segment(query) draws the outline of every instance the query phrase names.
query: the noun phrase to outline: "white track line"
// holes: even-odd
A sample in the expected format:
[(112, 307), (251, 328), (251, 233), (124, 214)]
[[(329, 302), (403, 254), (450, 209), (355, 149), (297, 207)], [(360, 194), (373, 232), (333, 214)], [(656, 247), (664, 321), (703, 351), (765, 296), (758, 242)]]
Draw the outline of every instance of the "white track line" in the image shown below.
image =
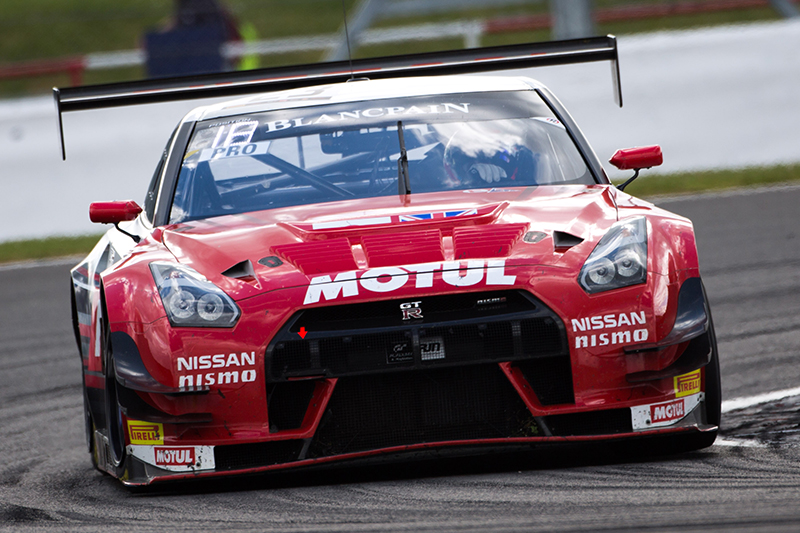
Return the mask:
[(736, 447), (757, 448), (765, 448), (768, 446), (766, 444), (756, 440), (734, 439), (719, 437), (717, 437), (714, 443), (714, 446)]
[(746, 408), (757, 405), (800, 395), (800, 387), (776, 391), (750, 397), (736, 398), (731, 400), (723, 401), (721, 408), (723, 413)]

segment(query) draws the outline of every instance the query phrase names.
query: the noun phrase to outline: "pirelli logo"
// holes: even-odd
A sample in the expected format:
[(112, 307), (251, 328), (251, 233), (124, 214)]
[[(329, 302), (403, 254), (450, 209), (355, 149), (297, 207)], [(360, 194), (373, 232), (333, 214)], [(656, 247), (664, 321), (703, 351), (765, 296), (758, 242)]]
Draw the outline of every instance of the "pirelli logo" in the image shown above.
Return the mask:
[(160, 423), (151, 423), (132, 420), (127, 420), (128, 432), (130, 443), (137, 445), (164, 445), (163, 425)]
[(701, 388), (701, 372), (699, 369), (694, 371), (674, 378), (674, 389), (676, 398), (679, 398), (687, 396), (700, 392)]

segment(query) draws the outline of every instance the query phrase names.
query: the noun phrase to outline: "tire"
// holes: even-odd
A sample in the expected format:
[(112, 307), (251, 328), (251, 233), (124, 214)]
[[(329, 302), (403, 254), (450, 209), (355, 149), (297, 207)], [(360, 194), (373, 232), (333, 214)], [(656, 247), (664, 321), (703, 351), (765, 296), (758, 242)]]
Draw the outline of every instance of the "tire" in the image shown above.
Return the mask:
[(709, 342), (711, 346), (712, 353), (711, 360), (705, 368), (706, 395), (705, 404), (706, 423), (720, 427), (721, 421), (721, 382), (719, 361), (717, 343), (713, 322), (709, 315)]
[[(711, 359), (705, 367), (705, 393), (703, 421), (707, 424), (719, 427), (721, 419), (721, 386), (719, 360), (716, 338), (713, 323), (709, 313), (709, 325), (708, 334), (711, 351)], [(674, 435), (663, 439), (659, 444), (658, 449), (659, 453), (671, 454), (688, 452), (710, 447), (715, 442), (719, 429), (708, 431), (698, 432), (682, 435)]]
[(82, 385), (83, 405), (84, 415), (85, 433), (88, 451), (92, 453), (94, 446), (94, 425), (90, 409), (83, 366), (81, 370), (82, 374)]
[(113, 353), (113, 347), (110, 342), (110, 333), (107, 318), (105, 305), (103, 302), (101, 319), (102, 329), (101, 339), (105, 374), (105, 402), (106, 426), (109, 449), (109, 461), (116, 467), (122, 465), (125, 459), (125, 443), (124, 422), (118, 396), (118, 390)]

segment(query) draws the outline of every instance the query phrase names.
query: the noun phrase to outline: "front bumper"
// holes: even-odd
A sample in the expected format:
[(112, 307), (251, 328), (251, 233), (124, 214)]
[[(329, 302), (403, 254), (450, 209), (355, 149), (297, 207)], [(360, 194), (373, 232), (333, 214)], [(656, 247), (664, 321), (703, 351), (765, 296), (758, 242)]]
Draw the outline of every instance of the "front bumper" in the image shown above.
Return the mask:
[[(122, 468), (106, 469), (130, 485), (142, 485), (162, 480), (262, 472), (433, 450), (522, 446), (636, 438), (647, 435), (714, 431), (705, 419), (705, 364), (709, 361), (711, 336), (690, 327), (691, 336), (676, 338), (675, 346), (645, 345), (633, 350), (620, 348), (615, 358), (581, 354), (567, 326), (551, 308), (522, 290), (485, 293), (466, 293), (486, 306), (461, 310), (449, 308), (448, 297), (428, 298), (426, 310), (440, 309), (450, 320), (394, 327), (381, 319), (381, 303), (356, 309), (351, 305), (349, 319), (343, 319), (335, 308), (314, 308), (288, 317), (257, 358), (265, 378), (224, 391), (198, 387), (147, 390), (157, 380), (148, 375), (135, 350), (136, 344), (114, 341), (115, 357), (124, 360), (118, 380), (129, 391), (120, 395), (127, 421), (128, 458)], [(630, 372), (626, 358), (671, 351), (673, 364), (669, 373), (649, 376)], [(586, 360), (606, 365), (590, 395), (575, 387), (576, 378), (585, 388), (593, 377)], [(690, 360), (694, 367), (677, 376), (673, 363)], [(298, 330), (313, 324), (310, 335), (298, 343)], [(239, 425), (218, 423), (219, 416), (246, 421)], [(353, 312), (356, 320), (369, 319), (370, 328), (353, 327)], [(704, 311), (690, 316), (707, 316), (705, 299), (700, 301)], [(440, 341), (445, 348), (425, 348)], [(129, 353), (116, 349), (128, 345)], [(393, 311), (398, 302), (388, 301)]]

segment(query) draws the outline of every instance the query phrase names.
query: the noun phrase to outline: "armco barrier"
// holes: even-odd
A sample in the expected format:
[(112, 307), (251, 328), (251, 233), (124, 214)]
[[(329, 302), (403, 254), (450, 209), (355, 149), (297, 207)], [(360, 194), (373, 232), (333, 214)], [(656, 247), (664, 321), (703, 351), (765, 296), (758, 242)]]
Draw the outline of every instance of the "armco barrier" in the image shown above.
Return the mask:
[(12, 64), (0, 65), (0, 80), (5, 79), (14, 79), (34, 77), (53, 74), (61, 74), (65, 73), (69, 75), (71, 84), (75, 86), (81, 84), (83, 73), (86, 68), (86, 62), (84, 56), (67, 58), (21, 62)]

